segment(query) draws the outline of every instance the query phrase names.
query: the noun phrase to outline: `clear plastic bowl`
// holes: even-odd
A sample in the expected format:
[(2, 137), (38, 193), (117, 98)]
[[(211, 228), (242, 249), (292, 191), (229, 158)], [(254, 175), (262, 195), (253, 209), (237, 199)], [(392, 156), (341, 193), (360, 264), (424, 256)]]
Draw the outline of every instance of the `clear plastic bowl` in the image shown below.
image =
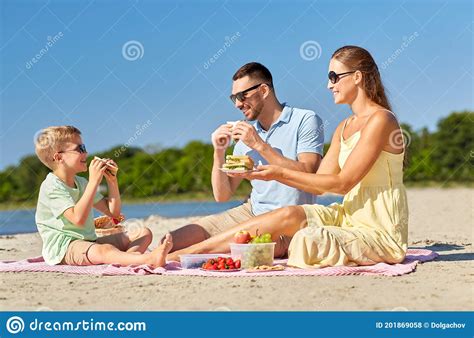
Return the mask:
[(262, 265), (272, 266), (274, 262), (274, 251), (276, 243), (271, 243), (247, 244), (242, 244), (230, 243), (231, 255), (234, 260), (239, 259), (241, 260), (241, 266), (243, 269), (247, 269)]
[(180, 256), (181, 267), (187, 269), (192, 269), (201, 268), (203, 263), (210, 259), (220, 257), (231, 257), (227, 254), (186, 254), (184, 255), (180, 255), (179, 258)]

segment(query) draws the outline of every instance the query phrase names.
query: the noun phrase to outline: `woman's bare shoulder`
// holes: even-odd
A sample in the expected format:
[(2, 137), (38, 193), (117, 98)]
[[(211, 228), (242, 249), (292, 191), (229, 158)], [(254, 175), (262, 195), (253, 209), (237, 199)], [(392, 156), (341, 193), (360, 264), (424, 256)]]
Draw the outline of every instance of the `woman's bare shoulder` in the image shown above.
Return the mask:
[(368, 126), (380, 128), (389, 128), (387, 129), (399, 128), (398, 120), (397, 119), (393, 112), (390, 111), (381, 107), (381, 108), (376, 110), (369, 118), (366, 125)]

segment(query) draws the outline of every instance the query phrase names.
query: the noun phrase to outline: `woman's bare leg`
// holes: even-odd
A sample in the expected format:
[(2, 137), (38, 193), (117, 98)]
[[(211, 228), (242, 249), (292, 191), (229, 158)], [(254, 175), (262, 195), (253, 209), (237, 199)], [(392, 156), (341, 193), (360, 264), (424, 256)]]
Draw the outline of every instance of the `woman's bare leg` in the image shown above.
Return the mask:
[(289, 207), (281, 208), (253, 218), (243, 223), (237, 225), (204, 241), (193, 245), (187, 248), (173, 252), (167, 256), (167, 260), (179, 260), (179, 255), (186, 254), (217, 253), (226, 253), (230, 251), (229, 243), (231, 242), (236, 232), (244, 230), (255, 233), (258, 228), (259, 233), (268, 233), (272, 234), (272, 240), (276, 241), (280, 235), (293, 236), (299, 230), (307, 226), (305, 210), (300, 206), (291, 206)]

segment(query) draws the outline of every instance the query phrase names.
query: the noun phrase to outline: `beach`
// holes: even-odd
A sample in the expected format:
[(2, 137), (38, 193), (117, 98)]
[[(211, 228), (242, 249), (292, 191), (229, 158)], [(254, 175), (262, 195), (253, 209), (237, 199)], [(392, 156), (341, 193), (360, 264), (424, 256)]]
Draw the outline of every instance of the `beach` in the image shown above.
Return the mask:
[[(0, 308), (4, 311), (17, 310), (38, 311), (129, 310), (133, 311), (154, 310), (201, 310), (205, 311), (286, 310), (330, 311), (335, 310), (437, 311), (442, 310), (472, 310), (473, 298), (472, 284), (474, 275), (472, 246), (473, 232), (474, 189), (464, 188), (411, 188), (407, 190), (410, 212), (409, 247), (432, 249), (441, 255), (434, 261), (418, 265), (416, 272), (396, 277), (371, 276), (313, 277), (233, 277), (225, 278), (151, 275), (145, 276), (87, 276), (50, 273), (2, 273), (0, 285)], [(38, 233), (0, 237), (0, 260), (17, 260), (41, 255), (41, 240)], [(190, 222), (191, 218), (165, 218), (155, 215), (142, 221), (152, 229), (155, 239), (150, 248), (155, 247), (159, 238), (167, 232)]]

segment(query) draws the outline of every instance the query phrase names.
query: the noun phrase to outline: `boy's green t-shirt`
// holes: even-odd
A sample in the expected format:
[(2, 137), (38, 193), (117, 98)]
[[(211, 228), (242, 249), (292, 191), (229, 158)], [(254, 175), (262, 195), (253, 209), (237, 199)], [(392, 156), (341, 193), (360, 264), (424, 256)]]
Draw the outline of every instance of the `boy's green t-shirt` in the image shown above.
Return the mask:
[[(80, 239), (88, 241), (95, 241), (97, 238), (93, 218), (93, 211), (91, 210), (83, 227), (79, 227), (64, 217), (64, 212), (75, 205), (83, 195), (88, 182), (84, 177), (75, 176), (75, 182), (76, 188), (72, 188), (68, 186), (53, 173), (49, 173), (46, 178), (41, 184), (35, 217), (38, 230), (43, 242), (42, 253), (44, 259), (47, 264), (54, 265), (60, 263), (64, 257), (69, 244), (73, 240)], [(94, 197), (94, 204), (100, 201), (104, 197), (97, 191)]]

